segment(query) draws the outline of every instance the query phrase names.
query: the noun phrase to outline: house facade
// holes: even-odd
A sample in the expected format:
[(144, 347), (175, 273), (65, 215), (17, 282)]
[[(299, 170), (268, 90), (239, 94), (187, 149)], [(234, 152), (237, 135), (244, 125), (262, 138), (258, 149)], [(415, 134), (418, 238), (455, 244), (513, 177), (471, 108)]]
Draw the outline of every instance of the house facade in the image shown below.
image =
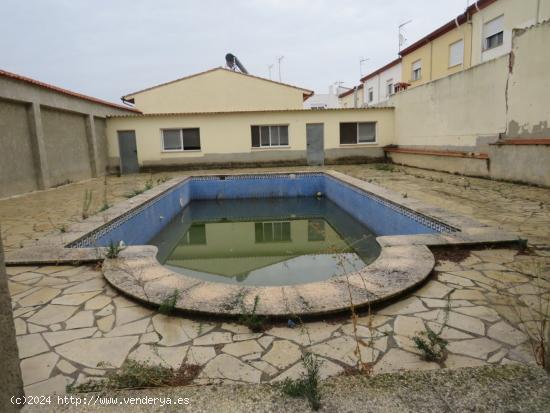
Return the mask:
[(302, 109), (304, 100), (313, 95), (313, 91), (306, 89), (234, 71), (219, 67), (206, 71), (131, 93), (122, 97), (123, 101), (130, 102), (143, 113), (177, 113), (200, 112), (217, 112), (259, 110), (279, 110)]
[(359, 108), (364, 107), (363, 92), (363, 84), (360, 84), (338, 95), (339, 108)]
[(373, 106), (387, 101), (395, 91), (396, 85), (401, 82), (401, 58), (398, 58), (375, 71), (363, 77), (361, 80), (363, 87), (363, 98), (366, 106)]
[(512, 47), (511, 41), (513, 29), (525, 28), (550, 18), (550, 0), (479, 0), (467, 8), (465, 12), (430, 33), (400, 52), (402, 59), (402, 70), (401, 79), (413, 88), (434, 80), (465, 70), (473, 66), (504, 55), (510, 52)]

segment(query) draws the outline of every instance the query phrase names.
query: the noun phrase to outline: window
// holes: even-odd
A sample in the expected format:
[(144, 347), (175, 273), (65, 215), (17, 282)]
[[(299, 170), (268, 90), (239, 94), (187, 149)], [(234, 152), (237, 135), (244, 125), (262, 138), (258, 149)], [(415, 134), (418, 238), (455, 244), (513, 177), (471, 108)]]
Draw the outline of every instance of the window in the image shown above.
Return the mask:
[(201, 150), (199, 128), (192, 128), (188, 129), (166, 129), (162, 130), (163, 151), (174, 151), (197, 150)]
[(390, 79), (386, 81), (386, 96), (389, 97), (394, 93), (393, 86), (393, 79)]
[(268, 126), (251, 126), (252, 143), (252, 147), (260, 147), (283, 146), (288, 146), (289, 142), (288, 133), (288, 125), (272, 125)]
[(421, 78), (421, 60), (416, 60), (418, 61), (413, 62), (411, 66), (412, 70), (412, 78), (411, 76), (412, 81), (420, 80)]
[(369, 103), (373, 102), (373, 89), (372, 87), (368, 89), (368, 101)]
[(206, 237), (205, 224), (193, 224), (184, 236), (182, 242), (185, 245), (205, 245), (207, 242)]
[(361, 122), (357, 123), (340, 123), (340, 144), (374, 143), (376, 142), (376, 122)]
[(460, 65), (463, 63), (464, 47), (464, 43), (462, 39), (452, 44), (449, 47), (449, 67)]
[(291, 227), (290, 222), (256, 222), (255, 225), (255, 243), (274, 242), (291, 242)]
[(502, 15), (484, 24), (483, 33), (484, 38), (484, 42), (483, 46), (484, 50), (488, 50), (503, 45), (503, 30), (504, 16)]

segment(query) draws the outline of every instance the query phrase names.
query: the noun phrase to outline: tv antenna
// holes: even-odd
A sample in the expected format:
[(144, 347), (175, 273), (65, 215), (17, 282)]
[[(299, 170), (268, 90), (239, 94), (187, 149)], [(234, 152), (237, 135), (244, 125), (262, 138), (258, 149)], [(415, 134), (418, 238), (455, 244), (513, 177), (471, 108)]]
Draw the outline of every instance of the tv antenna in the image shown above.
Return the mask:
[(369, 58), (362, 57), (359, 61), (360, 77), (360, 79), (363, 75), (362, 67), (363, 63), (365, 63), (371, 59)]
[(283, 60), (284, 56), (282, 55), (277, 57), (278, 66), (278, 70), (279, 82), (283, 81), (282, 80), (281, 73), (281, 61)]
[(399, 53), (401, 50), (401, 48), (405, 43), (407, 39), (403, 36), (402, 32), (402, 28), (406, 25), (412, 22), (412, 19), (400, 24), (398, 27), (398, 33), (399, 45), (398, 49)]

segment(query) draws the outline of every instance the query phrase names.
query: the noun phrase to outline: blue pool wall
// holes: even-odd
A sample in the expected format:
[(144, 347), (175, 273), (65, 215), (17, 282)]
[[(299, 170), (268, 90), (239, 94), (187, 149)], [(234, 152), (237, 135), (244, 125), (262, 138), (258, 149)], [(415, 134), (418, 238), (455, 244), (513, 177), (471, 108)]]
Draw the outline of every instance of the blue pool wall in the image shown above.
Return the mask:
[(327, 197), (341, 208), (368, 227), (377, 235), (401, 235), (435, 233), (447, 230), (442, 224), (421, 216), (327, 175), (313, 173), (307, 174), (261, 175), (195, 177), (184, 181), (140, 207), (126, 214), (123, 218), (110, 223), (85, 238), (68, 245), (74, 247), (108, 246), (111, 242), (116, 244), (121, 240), (128, 245), (145, 245), (192, 200), (300, 197), (312, 197), (320, 193)]

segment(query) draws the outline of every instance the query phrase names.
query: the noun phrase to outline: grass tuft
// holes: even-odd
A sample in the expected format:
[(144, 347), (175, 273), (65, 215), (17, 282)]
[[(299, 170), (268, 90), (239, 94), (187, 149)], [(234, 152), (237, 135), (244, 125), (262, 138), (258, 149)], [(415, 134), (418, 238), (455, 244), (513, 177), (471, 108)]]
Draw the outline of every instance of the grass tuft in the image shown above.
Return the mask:
[(412, 338), (417, 349), (421, 351), (425, 360), (430, 361), (442, 361), (445, 355), (445, 350), (448, 344), (448, 341), (440, 337), (443, 330), (443, 326), (440, 332), (436, 333), (428, 326), (426, 326), (426, 331), (421, 332)]
[(66, 389), (68, 393), (87, 392), (91, 392), (120, 389), (131, 389), (157, 387), (172, 386), (180, 386), (190, 384), (200, 371), (200, 366), (183, 364), (176, 370), (169, 367), (131, 360), (126, 360), (118, 371), (108, 372), (105, 378), (76, 385), (68, 385)]
[(317, 358), (311, 353), (305, 353), (302, 358), (302, 362), (307, 372), (298, 379), (294, 379), (286, 378), (281, 385), (281, 389), (284, 394), (294, 398), (302, 397), (307, 399), (310, 405), (313, 410), (318, 410), (321, 405), (321, 400), (319, 388), (319, 370), (320, 364)]
[(252, 332), (263, 332), (265, 329), (266, 321), (267, 321), (266, 317), (260, 316), (256, 314), (257, 308), (259, 301), (259, 296), (255, 296), (254, 303), (252, 310), (248, 311), (243, 304), (242, 309), (242, 313), (239, 317), (239, 323), (244, 325), (248, 327)]

